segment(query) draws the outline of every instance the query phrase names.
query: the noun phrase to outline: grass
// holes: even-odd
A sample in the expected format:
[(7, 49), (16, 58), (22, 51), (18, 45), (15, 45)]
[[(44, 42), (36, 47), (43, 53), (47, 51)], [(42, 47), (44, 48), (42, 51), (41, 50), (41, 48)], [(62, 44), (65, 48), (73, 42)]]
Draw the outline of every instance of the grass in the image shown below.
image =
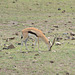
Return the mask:
[[(75, 32), (75, 25), (74, 27), (75, 21), (75, 4), (75, 0), (39, 0), (38, 1), (36, 0), (1, 0), (0, 3), (0, 75), (74, 75), (75, 73), (75, 53), (75, 40), (71, 40), (70, 32)], [(59, 46), (54, 45), (52, 49), (53, 50), (49, 52), (46, 45), (40, 39), (40, 49), (41, 53), (38, 52), (38, 47), (36, 44), (35, 51), (33, 50), (32, 45), (33, 42), (30, 40), (27, 42), (29, 51), (27, 54), (27, 51), (24, 45), (22, 49), (23, 53), (20, 52), (20, 48), (21, 46), (16, 43), (21, 43), (20, 35), (21, 37), (21, 30), (28, 27), (35, 27), (43, 31), (47, 37), (50, 37), (51, 43), (55, 35), (57, 35), (57, 37), (63, 37), (63, 39), (59, 42), (63, 43)], [(14, 49), (10, 49), (6, 50), (5, 48), (3, 51), (4, 44), (9, 45), (9, 44), (13, 44), (15, 47)], [(15, 37), (15, 39), (8, 42), (5, 41), (4, 38), (8, 38), (11, 37)], [(64, 39), (68, 37), (66, 36), (70, 36), (70, 39), (64, 40)], [(58, 25), (58, 28), (55, 28), (53, 27), (54, 25)], [(19, 35), (18, 36), (14, 35), (17, 31)], [(62, 10), (58, 10), (59, 7)], [(65, 10), (65, 11), (63, 14), (62, 11)], [(53, 28), (54, 30), (54, 31), (52, 30)], [(70, 21), (71, 23), (68, 22)], [(66, 34), (67, 33), (69, 34)]]

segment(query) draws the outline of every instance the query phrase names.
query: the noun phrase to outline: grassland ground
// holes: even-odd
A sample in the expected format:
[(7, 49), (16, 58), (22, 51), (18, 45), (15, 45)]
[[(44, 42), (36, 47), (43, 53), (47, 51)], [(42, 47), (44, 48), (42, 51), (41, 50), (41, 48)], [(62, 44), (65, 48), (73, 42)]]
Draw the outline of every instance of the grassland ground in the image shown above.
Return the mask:
[[(75, 75), (75, 40), (72, 40), (73, 36), (74, 38), (75, 36), (70, 35), (71, 32), (75, 33), (75, 0), (61, 0), (63, 1), (57, 0), (30, 0), (0, 0), (0, 75)], [(51, 42), (55, 36), (62, 38), (63, 39), (58, 41), (62, 44), (57, 46), (55, 43), (53, 47), (52, 46), (52, 51), (48, 51), (47, 47), (43, 41), (41, 39), (40, 42), (40, 53), (38, 52), (38, 48), (37, 44), (34, 51), (32, 45), (34, 44), (35, 38), (29, 39), (27, 43), (27, 44), (29, 51), (27, 54), (27, 49), (26, 51), (25, 46), (23, 46), (22, 51), (24, 52), (20, 52), (21, 45), (18, 45), (18, 43), (21, 43), (21, 39), (20, 38), (21, 34), (21, 30), (28, 27), (34, 27), (40, 29)], [(13, 44), (15, 48), (13, 49), (3, 49), (4, 45), (11, 45), (9, 44)], [(15, 37), (15, 39), (8, 41), (7, 42), (7, 38), (12, 38)], [(57, 40), (56, 41), (57, 43)]]

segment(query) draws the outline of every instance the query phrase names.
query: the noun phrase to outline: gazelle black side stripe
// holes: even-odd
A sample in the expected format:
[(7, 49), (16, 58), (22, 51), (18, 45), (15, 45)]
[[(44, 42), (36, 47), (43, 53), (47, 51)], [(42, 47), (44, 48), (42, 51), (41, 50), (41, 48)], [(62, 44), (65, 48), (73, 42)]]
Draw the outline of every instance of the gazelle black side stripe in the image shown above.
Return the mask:
[(37, 37), (39, 36), (35, 33), (31, 31), (28, 31), (28, 33), (30, 33), (36, 36)]

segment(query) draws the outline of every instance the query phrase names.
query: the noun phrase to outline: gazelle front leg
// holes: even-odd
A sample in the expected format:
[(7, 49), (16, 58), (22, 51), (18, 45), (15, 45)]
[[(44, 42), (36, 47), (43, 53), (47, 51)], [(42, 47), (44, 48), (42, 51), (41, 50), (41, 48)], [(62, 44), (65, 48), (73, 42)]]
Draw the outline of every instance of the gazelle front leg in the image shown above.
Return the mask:
[(34, 50), (37, 42), (38, 40), (38, 51), (39, 49), (39, 37), (36, 37), (35, 43), (34, 46)]
[(25, 44), (26, 50), (28, 50), (27, 46), (27, 42), (29, 37), (27, 37), (24, 42)]
[(34, 49), (35, 51), (36, 42), (37, 44), (38, 39), (39, 38), (35, 37)]
[(40, 49), (39, 48), (39, 36), (38, 38), (38, 49), (39, 51), (37, 52), (41, 53)]

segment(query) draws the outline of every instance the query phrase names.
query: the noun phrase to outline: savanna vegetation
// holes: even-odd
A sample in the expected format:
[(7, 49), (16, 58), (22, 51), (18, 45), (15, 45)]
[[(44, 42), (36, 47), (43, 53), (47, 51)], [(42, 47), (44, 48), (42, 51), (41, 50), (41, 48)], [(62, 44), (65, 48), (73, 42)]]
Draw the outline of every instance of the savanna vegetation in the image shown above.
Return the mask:
[[(0, 0), (0, 75), (75, 75), (75, 0)], [(21, 30), (28, 27), (34, 27), (40, 29), (51, 42), (55, 36), (57, 37), (54, 46), (52, 47), (52, 51), (48, 51), (46, 44), (41, 40), (40, 41), (40, 52), (38, 52), (38, 46), (37, 44), (34, 51), (34, 46), (35, 39), (36, 38), (32, 37), (28, 40), (27, 44), (29, 51), (26, 50), (24, 45), (23, 44), (22, 51), (20, 50), (21, 48), (21, 44), (20, 46), (21, 40)], [(8, 46), (12, 44), (14, 46), (13, 49), (7, 49)], [(60, 41), (60, 45), (55, 44)]]

